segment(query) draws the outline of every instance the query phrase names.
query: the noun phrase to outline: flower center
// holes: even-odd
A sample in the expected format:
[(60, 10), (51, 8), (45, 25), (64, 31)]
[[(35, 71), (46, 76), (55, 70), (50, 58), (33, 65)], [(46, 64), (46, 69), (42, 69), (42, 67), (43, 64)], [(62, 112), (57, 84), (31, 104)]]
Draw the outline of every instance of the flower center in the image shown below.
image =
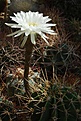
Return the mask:
[(29, 22), (29, 26), (37, 26), (37, 23), (35, 23), (31, 22), (30, 24)]

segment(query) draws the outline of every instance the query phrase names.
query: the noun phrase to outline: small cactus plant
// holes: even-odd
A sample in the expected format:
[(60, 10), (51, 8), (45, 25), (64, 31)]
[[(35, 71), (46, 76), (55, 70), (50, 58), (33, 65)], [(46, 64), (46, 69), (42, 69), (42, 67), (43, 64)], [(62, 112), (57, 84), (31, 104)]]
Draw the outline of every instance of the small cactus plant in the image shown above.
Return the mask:
[[(40, 121), (77, 121), (79, 119), (79, 115), (81, 110), (81, 99), (80, 95), (78, 95), (74, 89), (73, 88), (73, 87), (66, 86), (58, 83), (52, 83), (52, 82), (48, 84), (50, 85), (48, 89), (47, 88), (46, 89), (47, 85), (41, 88), (42, 92), (42, 94), (41, 94), (37, 92), (37, 95), (35, 92), (33, 96), (36, 96), (32, 98), (34, 98), (34, 102), (31, 102), (29, 106), (33, 108), (34, 111), (32, 117), (32, 121), (37, 121), (35, 120)], [(47, 90), (47, 92), (46, 96), (43, 96), (44, 93), (45, 95), (45, 90)], [(38, 98), (35, 97), (40, 97)], [(37, 100), (37, 99), (38, 99), (38, 103)], [(35, 101), (36, 99), (36, 103)]]
[[(63, 44), (59, 44), (57, 48), (57, 46), (48, 47), (44, 47), (44, 50), (42, 54), (41, 55), (42, 55), (40, 59), (39, 57), (40, 57), (40, 55), (39, 51), (37, 54), (36, 52), (37, 56), (39, 54), (37, 57), (35, 56), (37, 60), (38, 60), (38, 63), (43, 70), (45, 75), (46, 75), (45, 70), (46, 68), (48, 79), (50, 80), (53, 76), (53, 66), (54, 68), (54, 73), (58, 75), (58, 74), (63, 75), (69, 70), (73, 69), (73, 63), (75, 58), (75, 54), (73, 53), (75, 53), (73, 49), (73, 46), (68, 44), (69, 43), (61, 43)], [(40, 52), (42, 51), (40, 50), (39, 50)]]

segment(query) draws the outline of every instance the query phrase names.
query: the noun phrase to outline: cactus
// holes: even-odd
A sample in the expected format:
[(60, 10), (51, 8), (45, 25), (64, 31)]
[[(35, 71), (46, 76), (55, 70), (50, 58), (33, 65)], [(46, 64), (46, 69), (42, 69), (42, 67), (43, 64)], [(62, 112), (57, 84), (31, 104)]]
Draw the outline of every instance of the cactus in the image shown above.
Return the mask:
[[(41, 95), (39, 99), (38, 99), (38, 103), (32, 101), (29, 105), (29, 106), (33, 108), (34, 111), (32, 117), (32, 121), (37, 121), (35, 120), (40, 121), (76, 121), (80, 118), (79, 116), (81, 109), (81, 99), (80, 95), (76, 93), (75, 89), (72, 88), (74, 87), (64, 86), (63, 85), (58, 83), (56, 84), (51, 83), (50, 86), (47, 91), (47, 95), (44, 97), (43, 98), (41, 93)], [(43, 87), (42, 87), (43, 91), (47, 88)], [(36, 97), (37, 97), (38, 94), (39, 96), (38, 91)], [(34, 97), (33, 98), (36, 99), (37, 102), (37, 98)], [(40, 110), (40, 111), (37, 110), (41, 109)], [(35, 96), (34, 94), (33, 96)], [(42, 101), (41, 99), (42, 97)]]
[(40, 59), (39, 58), (40, 57), (35, 57), (38, 58), (39, 60), (38, 59), (38, 63), (39, 63), (41, 68), (43, 69), (44, 73), (44, 74), (46, 77), (45, 68), (46, 70), (49, 81), (53, 76), (53, 66), (54, 68), (54, 73), (58, 75), (59, 74), (63, 75), (65, 74), (67, 70), (69, 70), (73, 69), (73, 64), (75, 57), (73, 50), (73, 46), (70, 45), (66, 43), (61, 43), (63, 44), (59, 44), (58, 47), (54, 46), (50, 47), (45, 47), (44, 50), (43, 54)]
[(7, 95), (10, 97), (14, 96), (14, 94), (19, 94), (24, 95), (25, 91), (23, 81), (21, 78), (19, 81), (18, 77), (15, 77), (14, 79), (13, 74), (11, 74), (7, 76), (6, 81), (7, 91)]
[(77, 42), (78, 40), (78, 43), (76, 43), (78, 47), (79, 43), (80, 41), (81, 43), (80, 39), (81, 41), (81, 20), (77, 19), (79, 18), (75, 19), (77, 18), (71, 18), (73, 19), (69, 20), (69, 28), (67, 28), (70, 33), (72, 34), (71, 37), (73, 42)]
[(2, 119), (1, 121), (9, 121), (11, 118), (11, 113), (13, 110), (14, 109), (12, 101), (7, 100), (9, 99), (5, 99), (2, 97), (0, 97), (0, 115)]
[[(41, 52), (36, 52), (35, 55), (36, 59), (35, 57), (36, 61), (37, 59), (36, 64), (39, 64), (43, 71), (45, 76), (46, 76), (46, 72), (47, 72), (48, 80), (49, 80), (53, 77), (53, 73), (58, 74), (63, 76), (64, 75), (69, 72), (74, 73), (80, 75), (81, 75), (81, 71), (80, 56), (80, 48), (78, 48), (78, 51), (75, 51), (76, 49), (73, 44), (70, 44), (66, 42), (64, 42), (62, 43), (57, 46), (55, 45), (51, 47), (45, 47), (43, 48), (44, 50), (42, 54), (40, 49), (39, 51)], [(53, 71), (53, 67), (54, 68), (54, 72)]]

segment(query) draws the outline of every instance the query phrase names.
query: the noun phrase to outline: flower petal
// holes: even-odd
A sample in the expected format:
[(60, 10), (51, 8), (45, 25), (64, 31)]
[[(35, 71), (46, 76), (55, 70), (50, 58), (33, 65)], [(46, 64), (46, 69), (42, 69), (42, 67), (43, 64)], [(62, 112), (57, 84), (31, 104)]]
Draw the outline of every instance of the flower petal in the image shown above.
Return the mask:
[(17, 37), (26, 32), (24, 31), (20, 31), (19, 33), (14, 36), (15, 37)]
[(15, 24), (5, 23), (6, 25), (11, 27), (12, 28), (21, 28), (21, 26), (17, 24)]
[(30, 34), (32, 44), (36, 45), (34, 44), (36, 44), (35, 38), (35, 34), (31, 33), (31, 36)]
[(44, 40), (47, 44), (48, 46), (49, 44), (49, 42), (45, 39), (47, 38), (48, 40), (48, 37), (44, 34), (42, 32), (40, 36), (44, 39)]
[(17, 34), (22, 31), (20, 30), (17, 31), (7, 35), (9, 37)]
[(21, 48), (23, 48), (26, 43), (28, 36), (24, 36), (24, 39), (21, 44)]

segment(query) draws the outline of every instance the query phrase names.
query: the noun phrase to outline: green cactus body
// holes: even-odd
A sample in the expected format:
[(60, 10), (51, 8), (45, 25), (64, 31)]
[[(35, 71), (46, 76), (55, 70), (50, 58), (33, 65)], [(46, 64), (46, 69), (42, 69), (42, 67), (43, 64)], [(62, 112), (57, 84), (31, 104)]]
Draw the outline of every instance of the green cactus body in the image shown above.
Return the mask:
[(44, 111), (41, 116), (39, 121), (46, 121), (50, 119), (50, 113), (51, 103), (51, 99), (49, 99), (46, 103), (44, 107), (45, 110)]
[[(81, 108), (81, 97), (75, 92), (76, 91), (70, 88), (72, 87), (62, 86), (61, 84), (61, 87), (58, 83), (57, 85), (55, 84), (54, 84), (51, 89), (49, 92), (48, 90), (49, 100), (47, 100), (41, 103), (43, 104), (44, 104), (43, 107), (44, 110), (42, 111), (41, 109), (41, 113), (42, 112), (40, 116), (39, 121), (77, 121), (78, 119), (78, 115), (77, 111), (80, 112)], [(40, 102), (38, 106), (41, 107), (41, 104)], [(32, 121), (35, 121), (33, 118)], [(36, 111), (36, 109), (34, 110)], [(36, 114), (36, 112), (34, 113)]]

